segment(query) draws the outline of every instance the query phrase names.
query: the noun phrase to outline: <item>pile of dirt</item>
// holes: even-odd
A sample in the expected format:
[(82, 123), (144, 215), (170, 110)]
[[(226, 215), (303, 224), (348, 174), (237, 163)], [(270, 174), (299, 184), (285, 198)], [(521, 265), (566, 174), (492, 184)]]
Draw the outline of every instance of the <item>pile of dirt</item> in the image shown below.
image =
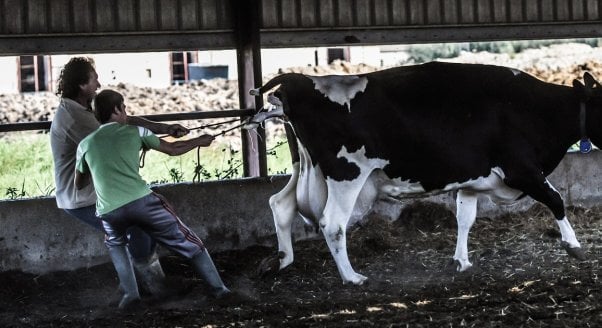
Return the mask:
[(320, 76), (325, 75), (356, 74), (361, 74), (373, 72), (383, 68), (377, 67), (361, 63), (359, 64), (352, 64), (348, 62), (339, 60), (335, 60), (327, 66), (311, 66), (297, 67), (283, 68), (279, 70), (278, 74), (291, 73), (298, 73), (308, 75)]
[(602, 209), (570, 208), (568, 215), (588, 257), (586, 261), (579, 262), (569, 257), (559, 245), (559, 236), (545, 232), (557, 229), (552, 216), (540, 207), (494, 219), (478, 218), (472, 230), (469, 242), (470, 258), (474, 266), (466, 272), (456, 272), (451, 260), (455, 243), (455, 228), (447, 228), (448, 213), (436, 205), (423, 202), (414, 206), (404, 217), (411, 222), (390, 222), (376, 218), (349, 232), (348, 241), (350, 260), (356, 271), (367, 276), (369, 281), (361, 286), (343, 285), (333, 260), (323, 238), (294, 243), (295, 263), (277, 273), (258, 276), (258, 267), (266, 259), (276, 256), (276, 247), (257, 247), (212, 254), (224, 280), (240, 296), (226, 301), (217, 301), (207, 297), (202, 282), (179, 256), (166, 256), (161, 259), (174, 295), (158, 300), (145, 294), (142, 306), (129, 312), (114, 310), (118, 298), (116, 274), (110, 264), (68, 272), (57, 272), (39, 276), (14, 271), (0, 273), (0, 327), (283, 327), (346, 327), (389, 326), (447, 327), (454, 326), (482, 327), (532, 326), (537, 327), (597, 327), (602, 325), (601, 243)]

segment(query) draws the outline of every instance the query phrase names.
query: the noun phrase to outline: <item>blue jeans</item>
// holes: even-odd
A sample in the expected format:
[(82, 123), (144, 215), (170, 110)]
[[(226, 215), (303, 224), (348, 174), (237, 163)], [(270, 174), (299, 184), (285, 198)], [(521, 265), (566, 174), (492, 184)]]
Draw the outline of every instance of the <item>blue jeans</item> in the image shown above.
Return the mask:
[[(149, 235), (139, 228), (134, 225), (127, 230), (128, 243), (128, 247), (130, 254), (135, 261), (143, 261), (147, 259), (155, 252), (157, 243)], [(106, 233), (103, 228), (102, 222), (100, 218), (96, 216), (95, 204), (90, 206), (74, 209), (64, 209), (65, 212), (99, 231)]]

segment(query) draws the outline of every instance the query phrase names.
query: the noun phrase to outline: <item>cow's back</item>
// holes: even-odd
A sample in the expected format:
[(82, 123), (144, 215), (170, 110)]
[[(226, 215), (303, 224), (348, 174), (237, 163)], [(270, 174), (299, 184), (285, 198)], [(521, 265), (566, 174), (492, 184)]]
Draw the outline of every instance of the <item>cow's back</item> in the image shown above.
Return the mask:
[[(288, 114), (298, 136), (311, 153), (313, 163), (319, 162), (325, 175), (336, 180), (352, 180), (358, 173), (358, 167), (337, 155), (344, 145), (350, 153), (364, 147), (368, 158), (382, 158), (391, 162), (384, 170), (389, 177), (421, 182), (427, 190), (438, 189), (450, 183), (464, 181), (489, 174), (492, 167), (499, 166), (506, 155), (503, 148), (509, 137), (523, 136), (537, 138), (545, 138), (535, 134), (545, 127), (537, 127), (538, 118), (557, 107), (567, 93), (567, 88), (548, 84), (520, 71), (498, 66), (443, 63), (436, 62), (420, 65), (399, 67), (358, 76), (367, 80), (364, 91), (355, 93), (348, 106), (331, 101), (317, 90), (311, 79), (299, 79), (294, 88), (282, 85), (288, 101)], [(514, 135), (508, 135), (508, 131), (525, 131)]]

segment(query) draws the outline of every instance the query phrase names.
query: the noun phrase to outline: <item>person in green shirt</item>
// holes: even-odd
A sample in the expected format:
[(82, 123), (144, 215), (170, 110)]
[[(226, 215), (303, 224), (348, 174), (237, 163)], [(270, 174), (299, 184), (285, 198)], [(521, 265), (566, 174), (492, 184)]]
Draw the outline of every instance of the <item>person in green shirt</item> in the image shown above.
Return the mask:
[(220, 298), (230, 293), (229, 289), (225, 286), (207, 250), (198, 236), (184, 224), (176, 214), (171, 205), (160, 195), (151, 190), (139, 174), (139, 152), (142, 148), (153, 149), (173, 156), (185, 153), (197, 147), (205, 147), (211, 144), (214, 137), (207, 134), (192, 139), (170, 142), (160, 139), (148, 129), (126, 124), (128, 117), (122, 94), (111, 90), (103, 90), (96, 97), (94, 101), (96, 117), (101, 124), (99, 128), (82, 140), (78, 146), (76, 156), (75, 184), (77, 188), (83, 188), (93, 180), (97, 196), (96, 209), (107, 235), (105, 242), (124, 292), (118, 308), (125, 308), (140, 300), (135, 274), (126, 250), (127, 241), (126, 232), (129, 227), (136, 226), (146, 232), (161, 244), (191, 260), (194, 268), (211, 288), (213, 296)]
[[(91, 105), (97, 90), (101, 87), (93, 59), (85, 57), (72, 57), (64, 66), (61, 71), (57, 83), (57, 94), (60, 98), (51, 126), (49, 135), (53, 161), (55, 182), (55, 197), (57, 206), (70, 215), (87, 224), (98, 231), (103, 232), (102, 222), (96, 215), (96, 196), (93, 183), (82, 189), (77, 189), (74, 184), (73, 174), (75, 166), (77, 146), (81, 140), (98, 128), (100, 124), (95, 117)], [(136, 227), (132, 227), (128, 232), (128, 251), (133, 261), (135, 270), (139, 278), (141, 287), (155, 296), (160, 296), (164, 290), (164, 284), (165, 276), (156, 252), (157, 244), (150, 236)], [(188, 129), (178, 124), (165, 124), (151, 121), (135, 116), (128, 116), (128, 124), (145, 127), (156, 133), (167, 134), (177, 138), (181, 137), (189, 133)]]

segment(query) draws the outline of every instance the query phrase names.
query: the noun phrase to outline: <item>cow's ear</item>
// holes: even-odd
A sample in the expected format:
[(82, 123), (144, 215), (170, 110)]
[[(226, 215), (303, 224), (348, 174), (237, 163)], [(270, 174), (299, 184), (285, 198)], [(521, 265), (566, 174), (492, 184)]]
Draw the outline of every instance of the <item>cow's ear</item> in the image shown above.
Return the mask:
[(588, 90), (597, 89), (594, 91), (602, 91), (602, 86), (589, 72), (585, 72), (583, 77), (587, 91)]
[(585, 86), (582, 82), (577, 79), (574, 79), (572, 85), (573, 83), (573, 86), (574, 90), (580, 100), (585, 101), (589, 98), (588, 93)]

